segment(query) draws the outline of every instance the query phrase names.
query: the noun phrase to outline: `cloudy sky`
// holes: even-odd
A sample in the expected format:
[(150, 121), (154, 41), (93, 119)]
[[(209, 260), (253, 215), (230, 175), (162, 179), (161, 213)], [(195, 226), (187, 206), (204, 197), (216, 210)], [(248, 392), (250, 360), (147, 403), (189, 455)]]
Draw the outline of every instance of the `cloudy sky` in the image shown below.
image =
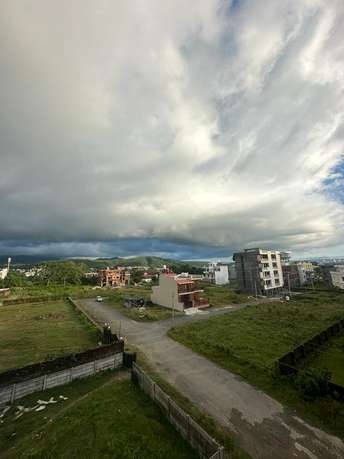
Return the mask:
[(240, 248), (254, 246), (290, 249), (296, 254), (344, 254), (344, 184), (342, 163), (344, 150), (344, 2), (340, 0), (202, 0), (188, 4), (183, 0), (0, 0), (0, 254), (49, 253), (68, 255), (132, 255), (136, 253), (153, 253), (187, 258), (225, 256)]

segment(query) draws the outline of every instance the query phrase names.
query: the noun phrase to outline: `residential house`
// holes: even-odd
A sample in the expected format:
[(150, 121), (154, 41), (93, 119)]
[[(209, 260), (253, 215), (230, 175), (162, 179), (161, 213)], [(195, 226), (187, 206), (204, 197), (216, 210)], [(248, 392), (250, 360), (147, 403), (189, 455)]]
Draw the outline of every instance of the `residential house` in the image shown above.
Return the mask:
[(330, 271), (332, 284), (335, 287), (342, 289), (344, 289), (344, 265), (336, 265), (335, 267), (335, 271)]
[(123, 287), (129, 284), (130, 280), (130, 273), (124, 268), (111, 268), (107, 267), (107, 268), (98, 271), (98, 282), (101, 287)]
[(229, 277), (228, 266), (226, 265), (214, 262), (212, 262), (208, 264), (209, 265), (205, 268), (204, 275), (204, 280), (216, 285), (221, 285), (228, 284), (229, 282)]
[(189, 308), (202, 308), (209, 307), (209, 301), (202, 296), (203, 291), (200, 287), (197, 280), (193, 279), (191, 276), (177, 275), (174, 273), (168, 272), (166, 273), (161, 273), (159, 277), (159, 285), (152, 287), (151, 301), (154, 303), (167, 308), (182, 312)]

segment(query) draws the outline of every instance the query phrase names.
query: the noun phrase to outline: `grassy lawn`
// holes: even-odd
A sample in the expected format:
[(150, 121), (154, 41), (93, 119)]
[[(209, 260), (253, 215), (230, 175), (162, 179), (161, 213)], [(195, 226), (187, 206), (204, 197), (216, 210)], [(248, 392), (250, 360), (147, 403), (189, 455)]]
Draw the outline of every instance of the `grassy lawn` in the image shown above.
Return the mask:
[[(136, 308), (131, 308), (129, 309), (124, 306), (125, 297), (142, 297), (150, 301), (151, 287), (142, 286), (144, 287), (132, 287), (110, 290), (104, 292), (104, 295), (110, 294), (107, 298), (108, 304), (118, 309), (121, 313), (130, 318), (137, 321), (154, 321), (168, 319), (172, 317), (172, 311), (166, 308), (156, 305), (146, 306), (145, 311), (141, 312)], [(182, 314), (175, 311), (175, 312), (175, 316)]]
[[(198, 456), (180, 436), (144, 392), (119, 373), (107, 372), (87, 379), (76, 381), (71, 384), (33, 395), (20, 400), (20, 404), (26, 407), (33, 407), (38, 399), (48, 400), (52, 395), (59, 403), (48, 405), (44, 411), (26, 413), (18, 419), (14, 420), (16, 410), (12, 408), (4, 417), (4, 423), (0, 425), (0, 456), (6, 458), (72, 458), (165, 459), (196, 459)], [(59, 398), (60, 394), (69, 399), (64, 401)]]
[(344, 336), (339, 336), (333, 338), (326, 344), (306, 359), (302, 362), (302, 366), (308, 368), (319, 368), (323, 369), (325, 368), (330, 371), (331, 375), (331, 381), (337, 384), (344, 386)]
[(0, 307), (0, 371), (23, 366), (72, 352), (78, 352), (97, 346), (97, 330), (86, 321), (69, 303), (62, 301), (31, 304), (27, 303)]
[(281, 356), (296, 346), (314, 335), (344, 315), (344, 299), (343, 295), (319, 293), (295, 297), (290, 303), (276, 303), (253, 305), (220, 317), (215, 317), (199, 322), (195, 322), (171, 329), (168, 335), (197, 352), (204, 355), (221, 366), (240, 375), (247, 380), (298, 411), (300, 415), (309, 418), (318, 424), (342, 436), (344, 431), (344, 406), (333, 400), (318, 400), (311, 402), (304, 401), (290, 381), (276, 376), (274, 370), (274, 362)]
[(45, 286), (33, 285), (35, 286), (17, 287), (12, 287), (11, 292), (9, 296), (2, 298), (5, 299), (21, 299), (25, 298), (46, 297), (61, 297), (61, 298), (69, 296), (79, 297), (83, 297), (94, 296), (99, 289), (94, 289), (93, 286), (85, 285), (55, 285)]
[(217, 285), (213, 285), (204, 283), (201, 283), (201, 288), (204, 289), (204, 297), (208, 298), (211, 306), (218, 307), (225, 306), (231, 304), (236, 304), (245, 303), (249, 301), (248, 295), (240, 294), (236, 293), (233, 288), (228, 285), (221, 286)]

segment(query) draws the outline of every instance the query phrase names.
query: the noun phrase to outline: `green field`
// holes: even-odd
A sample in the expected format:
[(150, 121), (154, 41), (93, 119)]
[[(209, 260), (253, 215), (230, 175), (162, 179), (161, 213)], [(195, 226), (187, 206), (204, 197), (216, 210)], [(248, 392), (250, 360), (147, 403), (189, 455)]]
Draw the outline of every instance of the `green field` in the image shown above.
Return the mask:
[(49, 302), (33, 304), (29, 303), (7, 306), (0, 306), (0, 371), (27, 365), (73, 352), (79, 352), (97, 346), (97, 330), (84, 319), (68, 302), (60, 301)]
[[(146, 306), (144, 311), (140, 312), (137, 308), (131, 308), (129, 309), (124, 306), (125, 297), (142, 297), (149, 301), (151, 293), (151, 286), (143, 286), (141, 287), (129, 287), (104, 291), (104, 295), (107, 295), (107, 303), (120, 311), (124, 315), (136, 321), (154, 321), (168, 319), (172, 317), (172, 311), (169, 309), (155, 305)], [(180, 315), (181, 314), (175, 311), (175, 316)]]
[(302, 361), (302, 367), (308, 368), (312, 368), (327, 369), (331, 374), (331, 381), (337, 384), (344, 386), (344, 336), (338, 336), (340, 337), (335, 337), (330, 340), (329, 343), (325, 344), (320, 348), (312, 355), (307, 358), (303, 363)]
[(69, 296), (80, 297), (87, 297), (97, 295), (97, 290), (93, 286), (83, 285), (52, 285), (48, 286), (36, 285), (20, 287), (12, 287), (11, 292), (9, 296), (3, 298), (4, 300), (9, 299), (21, 299), (43, 297), (54, 297), (52, 298), (58, 297), (65, 298)]
[(340, 318), (344, 316), (344, 295), (317, 293), (300, 296), (287, 303), (278, 302), (274, 303), (254, 305), (225, 315), (171, 329), (169, 335), (176, 340), (189, 347), (225, 368), (236, 373), (297, 410), (303, 415), (311, 418), (320, 425), (324, 425), (343, 436), (344, 426), (344, 407), (333, 400), (324, 400), (308, 403), (302, 400), (290, 381), (285, 381), (275, 375), (274, 362), (280, 357), (302, 342), (313, 336)]
[[(16, 409), (12, 408), (4, 417), (4, 423), (0, 425), (0, 456), (4, 458), (72, 458), (165, 459), (196, 459), (198, 456), (169, 423), (159, 410), (142, 390), (133, 384), (121, 373), (108, 372), (41, 393), (37, 393), (21, 400), (18, 404), (28, 407), (33, 407), (38, 399), (48, 400), (53, 395), (58, 403), (49, 405), (41, 412), (32, 411), (15, 420)], [(59, 398), (60, 394), (69, 399), (64, 401)]]
[(211, 306), (218, 307), (234, 304), (246, 303), (252, 300), (252, 298), (248, 298), (248, 295), (240, 294), (236, 293), (234, 289), (228, 285), (221, 286), (217, 285), (212, 285), (204, 283), (201, 283), (201, 288), (205, 290), (203, 296), (207, 298)]

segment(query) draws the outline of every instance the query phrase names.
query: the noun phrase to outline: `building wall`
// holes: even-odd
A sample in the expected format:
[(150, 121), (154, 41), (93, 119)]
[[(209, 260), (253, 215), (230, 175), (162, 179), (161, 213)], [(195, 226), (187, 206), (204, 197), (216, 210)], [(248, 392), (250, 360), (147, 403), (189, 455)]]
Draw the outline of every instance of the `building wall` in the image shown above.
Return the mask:
[(314, 265), (310, 262), (308, 262), (304, 261), (306, 262), (301, 262), (297, 263), (299, 274), (300, 284), (301, 286), (309, 282), (313, 279), (314, 279)]
[(331, 277), (333, 286), (342, 289), (344, 289), (344, 266), (336, 266), (335, 268), (336, 270), (330, 272)]
[(284, 285), (281, 261), (279, 251), (275, 251), (259, 249), (248, 249), (243, 252), (240, 252), (233, 255), (233, 258), (236, 264), (237, 279), (241, 290), (254, 294), (256, 293), (265, 295), (274, 294), (276, 291), (281, 289)]
[(183, 312), (184, 310), (184, 305), (178, 301), (178, 288), (177, 283), (174, 277), (164, 274), (160, 274), (159, 279), (159, 286), (153, 286), (152, 289), (151, 300), (152, 302), (161, 306)]

